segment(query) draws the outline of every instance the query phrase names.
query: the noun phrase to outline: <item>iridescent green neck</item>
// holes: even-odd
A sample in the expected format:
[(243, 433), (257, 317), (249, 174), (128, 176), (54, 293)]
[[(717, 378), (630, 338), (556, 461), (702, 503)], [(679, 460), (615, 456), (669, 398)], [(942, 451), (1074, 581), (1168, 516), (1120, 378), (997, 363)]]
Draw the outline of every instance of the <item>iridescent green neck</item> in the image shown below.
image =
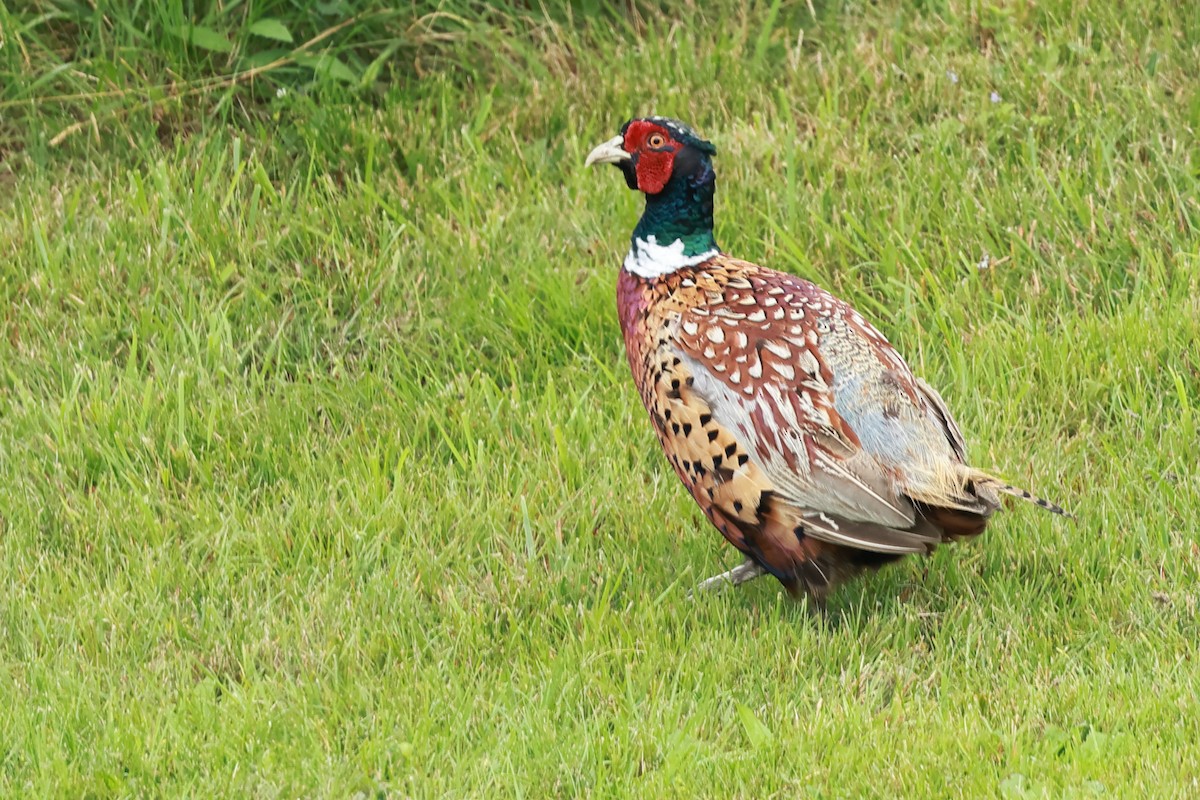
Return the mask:
[(633, 233), (633, 245), (636, 250), (639, 241), (656, 241), (659, 246), (669, 245), (677, 240), (682, 242), (684, 247), (682, 255), (689, 257), (709, 253), (718, 249), (713, 233), (713, 201), (715, 190), (715, 175), (707, 156), (700, 161), (694, 173), (674, 175), (661, 193), (647, 196), (645, 210)]

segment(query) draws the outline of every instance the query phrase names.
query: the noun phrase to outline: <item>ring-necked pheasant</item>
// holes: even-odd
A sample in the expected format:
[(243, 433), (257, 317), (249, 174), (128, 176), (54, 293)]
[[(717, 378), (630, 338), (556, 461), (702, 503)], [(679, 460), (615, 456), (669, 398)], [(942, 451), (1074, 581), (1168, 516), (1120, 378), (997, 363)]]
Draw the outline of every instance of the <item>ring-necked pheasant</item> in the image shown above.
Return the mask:
[(646, 203), (617, 282), (618, 313), (633, 377), (669, 461), (710, 521), (746, 558), (745, 564), (700, 585), (726, 580), (737, 584), (770, 572), (794, 595), (806, 593), (820, 604), (837, 583), (912, 553), (928, 553), (945, 540), (982, 533), (1002, 494), (1018, 496), (1059, 515), (1063, 509), (967, 464), (963, 435), (937, 391), (916, 376), (888, 341), (853, 308), (811, 282), (725, 255), (713, 238), (714, 147), (677, 120), (650, 116), (626, 122), (619, 135), (590, 151), (585, 164), (615, 164), (630, 187), (645, 193)]

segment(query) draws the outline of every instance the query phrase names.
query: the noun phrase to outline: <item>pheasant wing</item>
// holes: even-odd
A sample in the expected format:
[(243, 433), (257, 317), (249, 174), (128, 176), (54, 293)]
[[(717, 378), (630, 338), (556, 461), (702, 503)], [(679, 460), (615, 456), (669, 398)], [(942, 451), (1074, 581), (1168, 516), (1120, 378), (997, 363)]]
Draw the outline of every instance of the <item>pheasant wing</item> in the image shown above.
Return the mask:
[[(733, 433), (770, 480), (775, 499), (792, 508), (806, 535), (832, 543), (883, 553), (924, 552), (940, 540), (940, 533), (917, 514), (911, 502), (899, 492), (897, 470), (865, 449), (860, 434), (839, 409), (838, 392), (865, 392), (849, 375), (838, 375), (843, 347), (853, 346), (878, 359), (863, 369), (862, 380), (904, 369), (900, 377), (910, 374), (898, 355), (892, 364), (887, 353), (869, 354), (869, 342), (844, 340), (863, 335), (856, 330), (862, 318), (828, 294), (808, 282), (739, 262), (733, 278), (716, 283), (707, 293), (708, 303), (682, 311), (675, 341), (694, 379), (693, 390), (707, 402), (716, 420)], [(898, 412), (927, 414), (915, 391), (893, 376), (891, 389)], [(947, 451), (951, 447), (943, 434), (940, 442)]]

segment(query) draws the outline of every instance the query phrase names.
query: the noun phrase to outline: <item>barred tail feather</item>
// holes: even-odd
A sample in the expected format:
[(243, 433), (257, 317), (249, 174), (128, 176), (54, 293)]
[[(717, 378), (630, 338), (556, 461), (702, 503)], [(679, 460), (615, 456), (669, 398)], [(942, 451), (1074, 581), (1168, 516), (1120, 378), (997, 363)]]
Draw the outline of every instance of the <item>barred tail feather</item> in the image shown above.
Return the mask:
[(1033, 494), (1029, 491), (997, 480), (994, 485), (995, 489), (1000, 492), (1026, 501), (1054, 514), (1074, 520), (1074, 516), (1058, 505)]
[(909, 475), (903, 493), (912, 500), (929, 507), (936, 507), (986, 516), (999, 507), (999, 494), (1005, 494), (1019, 498), (1057, 515), (1073, 518), (1071, 514), (1058, 505), (1035, 495), (1024, 489), (1012, 485), (983, 470), (956, 464), (937, 471), (930, 470)]
[(1073, 519), (1072, 515), (1060, 506), (1036, 495), (1024, 489), (1013, 485), (982, 470), (971, 468), (967, 468), (970, 478), (978, 493), (990, 495), (998, 501), (997, 493), (1009, 495), (1026, 501), (1054, 514)]

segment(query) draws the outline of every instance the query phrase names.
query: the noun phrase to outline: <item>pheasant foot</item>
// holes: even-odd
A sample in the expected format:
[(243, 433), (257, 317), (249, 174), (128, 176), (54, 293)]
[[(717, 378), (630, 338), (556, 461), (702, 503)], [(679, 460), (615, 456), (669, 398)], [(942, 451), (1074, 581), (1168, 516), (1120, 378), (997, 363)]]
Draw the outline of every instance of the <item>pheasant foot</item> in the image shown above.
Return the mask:
[(711, 590), (726, 582), (735, 587), (766, 574), (766, 569), (747, 557), (743, 563), (719, 575), (714, 576), (700, 582), (692, 592), (701, 592)]

